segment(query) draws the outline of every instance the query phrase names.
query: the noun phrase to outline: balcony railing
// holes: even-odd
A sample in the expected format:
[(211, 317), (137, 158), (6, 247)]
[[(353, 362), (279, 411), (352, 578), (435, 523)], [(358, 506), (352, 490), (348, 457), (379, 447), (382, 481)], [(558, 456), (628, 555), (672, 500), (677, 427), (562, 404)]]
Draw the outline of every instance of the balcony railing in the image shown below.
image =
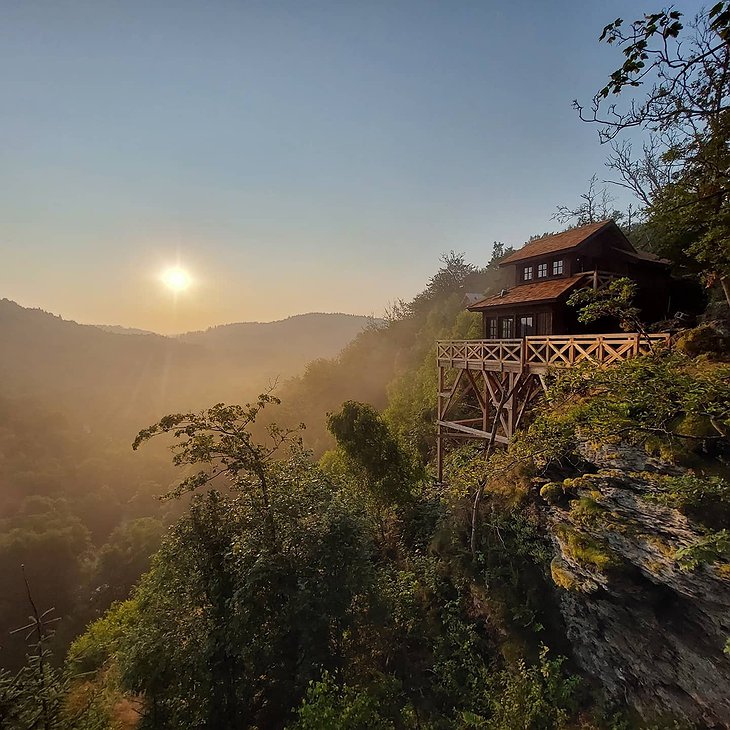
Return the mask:
[(520, 339), (438, 341), (437, 346), (438, 364), (465, 369), (501, 368), (510, 370), (525, 368), (540, 370), (550, 367), (568, 367), (583, 361), (590, 361), (596, 364), (608, 364), (639, 355), (648, 354), (654, 347), (668, 344), (671, 336), (666, 333), (647, 335), (636, 333), (617, 333), (619, 334), (530, 336)]

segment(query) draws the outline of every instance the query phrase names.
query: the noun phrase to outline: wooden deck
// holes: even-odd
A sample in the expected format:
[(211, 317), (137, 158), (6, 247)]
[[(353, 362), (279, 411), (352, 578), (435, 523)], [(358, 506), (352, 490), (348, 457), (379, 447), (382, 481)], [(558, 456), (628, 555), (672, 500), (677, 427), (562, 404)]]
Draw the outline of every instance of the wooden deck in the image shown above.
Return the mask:
[(438, 341), (437, 346), (437, 358), (439, 367), (445, 367), (480, 371), (485, 370), (522, 372), (527, 371), (537, 374), (544, 374), (549, 368), (569, 367), (584, 361), (589, 361), (598, 365), (605, 365), (635, 356), (649, 353), (652, 347), (669, 342), (670, 334), (641, 335), (636, 332), (598, 335), (533, 336), (518, 339)]
[(641, 335), (637, 333), (593, 335), (535, 336), (518, 339), (438, 341), (437, 346), (438, 381), (437, 418), (437, 452), (438, 478), (442, 480), (445, 448), (448, 441), (479, 440), (485, 442), (493, 436), (497, 443), (508, 444), (530, 405), (544, 390), (544, 376), (550, 369), (570, 367), (586, 361), (603, 366), (648, 353), (656, 346), (668, 345), (670, 334)]

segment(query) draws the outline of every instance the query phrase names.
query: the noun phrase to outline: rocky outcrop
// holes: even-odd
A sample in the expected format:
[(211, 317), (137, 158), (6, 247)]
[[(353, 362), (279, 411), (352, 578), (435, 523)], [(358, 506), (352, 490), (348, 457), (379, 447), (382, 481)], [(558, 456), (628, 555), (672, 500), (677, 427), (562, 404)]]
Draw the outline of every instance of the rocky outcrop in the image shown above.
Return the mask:
[(708, 563), (689, 569), (677, 560), (677, 553), (700, 540), (705, 531), (676, 509), (651, 500), (659, 491), (660, 475), (677, 475), (677, 468), (647, 456), (639, 450), (625, 447), (582, 448), (588, 467), (583, 476), (542, 486), (543, 510), (555, 549), (551, 570), (577, 664), (601, 683), (610, 698), (629, 706), (646, 719), (655, 719), (663, 714), (708, 727), (730, 727), (730, 657), (724, 651), (730, 632), (730, 564)]

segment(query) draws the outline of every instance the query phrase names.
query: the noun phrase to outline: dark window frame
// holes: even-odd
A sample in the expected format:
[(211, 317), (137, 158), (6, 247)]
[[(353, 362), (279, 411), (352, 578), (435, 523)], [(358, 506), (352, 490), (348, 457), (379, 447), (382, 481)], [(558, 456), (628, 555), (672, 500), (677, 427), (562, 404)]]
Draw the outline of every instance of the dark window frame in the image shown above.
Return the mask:
[(565, 262), (564, 258), (560, 258), (552, 261), (552, 276), (558, 276), (563, 275), (565, 271)]
[(542, 262), (537, 265), (537, 279), (544, 278), (548, 277), (548, 262)]
[(522, 281), (529, 281), (533, 280), (533, 268), (534, 268), (532, 264), (523, 266), (522, 271)]
[[(519, 324), (520, 336), (522, 337), (534, 335), (536, 332), (536, 315), (532, 313), (528, 314), (522, 315), (519, 316)], [(531, 330), (527, 334), (525, 330), (527, 326)], [(529, 324), (525, 323), (529, 320)]]
[[(500, 339), (515, 339), (515, 317), (513, 316), (499, 317), (499, 329)], [(509, 325), (507, 327), (508, 332), (505, 334), (505, 325)]]

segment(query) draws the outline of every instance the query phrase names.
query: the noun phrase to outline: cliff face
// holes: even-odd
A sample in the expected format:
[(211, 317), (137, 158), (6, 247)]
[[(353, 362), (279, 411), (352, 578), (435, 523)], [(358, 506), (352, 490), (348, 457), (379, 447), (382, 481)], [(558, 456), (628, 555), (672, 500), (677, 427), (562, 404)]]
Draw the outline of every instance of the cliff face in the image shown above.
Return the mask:
[(596, 678), (610, 698), (632, 708), (647, 720), (666, 714), (710, 727), (730, 727), (730, 657), (724, 651), (730, 632), (730, 565), (715, 560), (696, 564), (682, 560), (683, 550), (701, 541), (708, 530), (660, 499), (662, 477), (682, 475), (679, 469), (628, 446), (595, 448), (583, 446), (584, 476), (542, 486), (542, 511), (556, 552), (550, 569), (559, 594), (559, 603), (578, 665), (587, 673)]

